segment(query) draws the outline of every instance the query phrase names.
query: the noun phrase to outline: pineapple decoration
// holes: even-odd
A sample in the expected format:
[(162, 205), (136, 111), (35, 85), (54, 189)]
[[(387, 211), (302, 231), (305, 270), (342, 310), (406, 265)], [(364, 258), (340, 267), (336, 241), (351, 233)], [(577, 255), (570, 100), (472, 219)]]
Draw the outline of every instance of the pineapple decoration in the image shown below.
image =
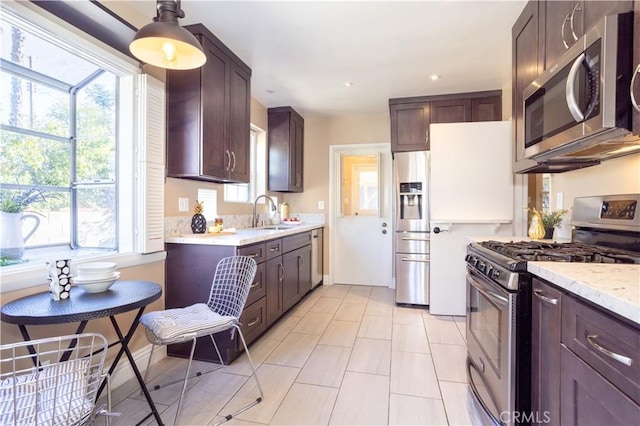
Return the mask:
[(191, 226), (192, 232), (196, 234), (200, 234), (205, 233), (207, 227), (206, 224), (206, 219), (202, 213), (204, 208), (203, 203), (205, 202), (196, 201), (194, 212), (195, 213), (191, 221)]

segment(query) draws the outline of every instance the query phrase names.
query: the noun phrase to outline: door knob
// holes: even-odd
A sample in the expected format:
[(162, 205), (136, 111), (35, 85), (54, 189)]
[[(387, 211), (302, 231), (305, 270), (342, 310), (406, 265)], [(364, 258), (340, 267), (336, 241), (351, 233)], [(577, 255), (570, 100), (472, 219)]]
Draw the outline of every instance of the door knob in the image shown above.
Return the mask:
[(440, 233), (441, 231), (439, 227), (434, 227), (433, 232), (436, 234)]

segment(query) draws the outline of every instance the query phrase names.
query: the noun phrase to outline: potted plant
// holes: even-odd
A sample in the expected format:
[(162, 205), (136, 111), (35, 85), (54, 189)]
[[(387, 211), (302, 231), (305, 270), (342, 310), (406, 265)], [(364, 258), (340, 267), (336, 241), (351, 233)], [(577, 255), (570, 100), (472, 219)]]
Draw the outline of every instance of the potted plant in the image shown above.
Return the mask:
[[(24, 244), (29, 237), (35, 232), (39, 225), (40, 219), (34, 214), (23, 214), (26, 210), (35, 203), (46, 201), (44, 194), (40, 189), (34, 187), (25, 191), (4, 189), (0, 190), (0, 259), (1, 265), (7, 264), (21, 259), (24, 253)], [(22, 234), (22, 221), (26, 219), (30, 219), (35, 222), (32, 228), (24, 238)]]
[(564, 209), (553, 211), (542, 211), (542, 221), (545, 232), (544, 239), (553, 239), (554, 228), (558, 227), (562, 221), (564, 216), (568, 210)]

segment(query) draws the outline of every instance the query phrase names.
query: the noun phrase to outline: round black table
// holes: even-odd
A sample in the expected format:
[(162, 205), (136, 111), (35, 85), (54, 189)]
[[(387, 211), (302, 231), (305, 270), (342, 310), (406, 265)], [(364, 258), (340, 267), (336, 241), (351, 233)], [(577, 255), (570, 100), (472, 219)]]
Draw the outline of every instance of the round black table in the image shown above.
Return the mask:
[[(109, 348), (120, 343), (120, 349), (108, 371), (111, 376), (123, 354), (126, 355), (152, 411), (144, 420), (153, 415), (160, 426), (163, 423), (128, 346), (146, 306), (161, 297), (162, 290), (159, 284), (146, 281), (116, 281), (109, 290), (99, 293), (87, 293), (77, 287), (72, 287), (69, 299), (54, 301), (48, 292), (40, 293), (17, 299), (4, 305), (0, 310), (0, 319), (4, 322), (18, 325), (24, 341), (31, 340), (26, 325), (47, 325), (79, 322), (76, 334), (82, 333), (88, 321), (94, 319), (109, 317), (119, 340), (109, 344)], [(138, 309), (138, 312), (126, 335), (123, 335), (114, 315), (130, 311)], [(60, 361), (67, 361), (75, 344), (73, 342)], [(97, 399), (107, 383), (103, 382), (97, 394)], [(30, 345), (29, 350), (31, 354), (35, 355), (35, 350)], [(34, 363), (38, 362), (34, 356)]]

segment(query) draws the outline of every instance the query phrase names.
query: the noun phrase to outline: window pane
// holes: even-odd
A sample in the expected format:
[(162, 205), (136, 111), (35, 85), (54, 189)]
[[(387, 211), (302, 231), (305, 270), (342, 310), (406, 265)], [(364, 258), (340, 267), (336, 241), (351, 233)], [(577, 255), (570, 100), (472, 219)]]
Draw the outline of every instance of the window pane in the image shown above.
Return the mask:
[(77, 181), (115, 180), (116, 142), (115, 144), (116, 114), (115, 96), (116, 90), (116, 77), (109, 73), (104, 73), (78, 92), (77, 125)]
[(377, 156), (343, 156), (341, 160), (341, 175), (342, 173), (341, 199), (342, 203), (341, 207), (343, 216), (377, 216), (379, 207), (379, 180), (378, 160)]
[(69, 94), (31, 81), (27, 79), (11, 75), (3, 70), (0, 74), (0, 82), (6, 94), (0, 98), (0, 119), (2, 124), (28, 129), (63, 137), (69, 137)]
[(117, 248), (116, 229), (116, 195), (115, 186), (111, 185), (109, 186), (93, 187), (82, 187), (77, 189), (78, 209), (77, 214), (78, 246), (83, 247)]
[(27, 185), (39, 185), (62, 186), (68, 187), (70, 176), (70, 143), (3, 131), (0, 136), (0, 182)]
[(3, 20), (2, 25), (2, 58), (11, 62), (36, 71), (72, 85), (77, 84), (96, 71), (98, 67), (80, 58), (76, 55), (28, 32), (23, 29), (19, 29)]
[[(46, 201), (33, 204), (25, 214), (35, 213), (35, 215), (39, 220), (39, 225), (34, 233), (25, 243), (25, 247), (39, 246), (55, 244), (68, 244), (70, 240), (70, 228), (71, 224), (70, 213), (70, 198), (68, 192), (46, 192), (44, 195)], [(27, 236), (35, 222), (29, 218), (25, 218), (22, 223), (23, 231), (23, 236)]]

